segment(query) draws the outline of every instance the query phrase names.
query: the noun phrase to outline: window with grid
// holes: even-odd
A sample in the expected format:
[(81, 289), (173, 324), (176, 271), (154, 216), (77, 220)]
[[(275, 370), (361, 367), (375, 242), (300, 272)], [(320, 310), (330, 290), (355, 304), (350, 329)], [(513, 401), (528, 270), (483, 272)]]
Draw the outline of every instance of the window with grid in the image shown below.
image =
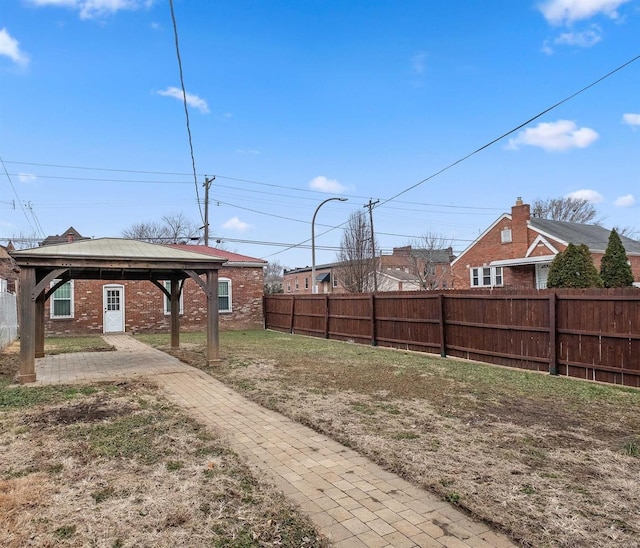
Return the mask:
[(232, 312), (232, 284), (230, 279), (220, 278), (218, 282), (218, 306), (219, 312)]
[(499, 267), (479, 267), (470, 269), (470, 275), (471, 287), (486, 287), (503, 286), (503, 272), (502, 267), (498, 266)]
[[(73, 318), (74, 307), (73, 306), (73, 281), (68, 281), (60, 286), (53, 294), (51, 297), (50, 314), (51, 318)], [(53, 286), (60, 281), (55, 279), (52, 283)]]

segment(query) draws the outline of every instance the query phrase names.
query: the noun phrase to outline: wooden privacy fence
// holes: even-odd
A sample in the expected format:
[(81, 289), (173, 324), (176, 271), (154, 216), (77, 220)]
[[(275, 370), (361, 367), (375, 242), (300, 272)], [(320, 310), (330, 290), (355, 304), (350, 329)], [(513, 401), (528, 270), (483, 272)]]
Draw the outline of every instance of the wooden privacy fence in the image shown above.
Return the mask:
[(327, 338), (427, 352), (450, 356), (628, 386), (640, 387), (640, 290), (634, 289), (611, 290), (477, 291), (459, 291), (330, 295), (267, 295), (264, 302), (265, 328)]

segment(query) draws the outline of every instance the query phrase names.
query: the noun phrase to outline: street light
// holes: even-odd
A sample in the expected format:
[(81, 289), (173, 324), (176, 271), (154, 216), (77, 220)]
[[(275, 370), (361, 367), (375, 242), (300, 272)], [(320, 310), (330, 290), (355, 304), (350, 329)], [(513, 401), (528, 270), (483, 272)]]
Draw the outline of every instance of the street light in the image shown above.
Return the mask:
[(312, 256), (312, 293), (317, 295), (317, 288), (315, 272), (315, 222), (316, 216), (320, 208), (326, 203), (333, 200), (342, 201), (342, 202), (347, 201), (347, 198), (339, 197), (333, 197), (325, 200), (319, 204), (315, 211), (312, 219), (311, 232)]

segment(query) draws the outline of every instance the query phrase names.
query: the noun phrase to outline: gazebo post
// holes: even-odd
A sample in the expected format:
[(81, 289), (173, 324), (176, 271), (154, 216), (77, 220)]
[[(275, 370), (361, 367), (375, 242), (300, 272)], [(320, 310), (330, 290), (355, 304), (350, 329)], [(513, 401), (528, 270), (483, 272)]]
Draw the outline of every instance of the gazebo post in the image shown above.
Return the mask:
[(36, 378), (35, 369), (36, 329), (36, 302), (33, 294), (35, 290), (36, 280), (35, 269), (31, 267), (23, 267), (20, 270), (20, 310), (21, 314), (20, 337), (20, 362), (18, 380), (20, 384), (35, 382)]
[(37, 297), (35, 303), (35, 358), (40, 358), (44, 357), (44, 341), (45, 335), (44, 330), (45, 297), (45, 293), (43, 290)]
[(181, 283), (176, 277), (171, 279), (170, 289), (171, 327), (171, 349), (178, 349), (180, 345), (179, 307), (180, 301)]
[(209, 365), (220, 361), (219, 354), (219, 327), (218, 322), (219, 318), (218, 295), (218, 270), (209, 270), (206, 272), (207, 292), (207, 362)]

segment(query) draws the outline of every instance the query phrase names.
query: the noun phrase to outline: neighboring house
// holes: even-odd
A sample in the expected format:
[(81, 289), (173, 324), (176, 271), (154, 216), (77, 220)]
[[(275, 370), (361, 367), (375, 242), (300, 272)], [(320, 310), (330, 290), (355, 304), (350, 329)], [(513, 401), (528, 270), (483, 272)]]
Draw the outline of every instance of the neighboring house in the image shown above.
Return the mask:
[[(307, 267), (288, 270), (284, 270), (283, 275), (283, 289), (285, 294), (312, 294), (312, 267)], [(331, 263), (316, 266), (315, 271), (318, 294), (331, 293), (345, 293), (344, 289), (338, 282), (338, 263)]]
[(380, 258), (380, 271), (384, 272), (390, 269), (403, 271), (412, 275), (418, 279), (420, 285), (419, 289), (427, 290), (452, 288), (453, 280), (451, 269), (451, 263), (454, 258), (452, 247), (441, 249), (427, 249), (419, 248), (415, 249), (409, 245), (393, 248), (392, 254), (382, 254)]
[(19, 270), (9, 252), (15, 249), (12, 243), (9, 241), (7, 246), (0, 246), (0, 290), (15, 293), (16, 289), (16, 282), (19, 274)]
[[(530, 206), (518, 198), (510, 213), (503, 214), (451, 263), (455, 289), (498, 287), (545, 289), (550, 265), (557, 253), (565, 250), (570, 242), (576, 245), (585, 244), (590, 249), (596, 268), (600, 269), (600, 262), (607, 247), (610, 230), (600, 226), (532, 218), (530, 214)], [(635, 280), (640, 282), (640, 242), (621, 236)]]
[[(422, 289), (422, 281), (418, 276), (398, 267), (376, 271), (378, 291), (414, 291)], [(343, 294), (347, 292), (339, 282), (340, 265), (336, 263), (317, 265), (315, 271), (318, 294)], [(312, 267), (284, 270), (284, 294), (312, 294)]]
[(423, 284), (421, 278), (415, 275), (400, 269), (388, 269), (377, 272), (377, 283), (378, 291), (419, 291), (423, 289)]
[[(82, 334), (112, 332), (170, 332), (170, 306), (168, 298), (149, 280), (89, 280), (79, 279), (70, 281), (60, 286), (45, 304), (45, 333), (50, 334)], [(263, 324), (263, 280), (266, 261), (202, 245), (170, 245), (180, 249), (209, 255), (227, 260), (218, 272), (218, 288), (219, 324), (221, 330), (262, 328)], [(207, 319), (206, 295), (191, 278), (184, 282), (180, 304), (180, 326), (183, 331), (205, 330)], [(103, 322), (105, 310), (114, 308), (114, 302), (121, 311), (120, 321)], [(75, 239), (86, 239), (76, 233)], [(166, 282), (166, 288), (170, 289), (170, 282)]]
[(87, 240), (92, 238), (82, 236), (77, 230), (70, 226), (62, 235), (55, 235), (46, 237), (41, 243), (40, 241), (40, 246), (64, 243), (71, 243), (75, 241), (82, 240)]

